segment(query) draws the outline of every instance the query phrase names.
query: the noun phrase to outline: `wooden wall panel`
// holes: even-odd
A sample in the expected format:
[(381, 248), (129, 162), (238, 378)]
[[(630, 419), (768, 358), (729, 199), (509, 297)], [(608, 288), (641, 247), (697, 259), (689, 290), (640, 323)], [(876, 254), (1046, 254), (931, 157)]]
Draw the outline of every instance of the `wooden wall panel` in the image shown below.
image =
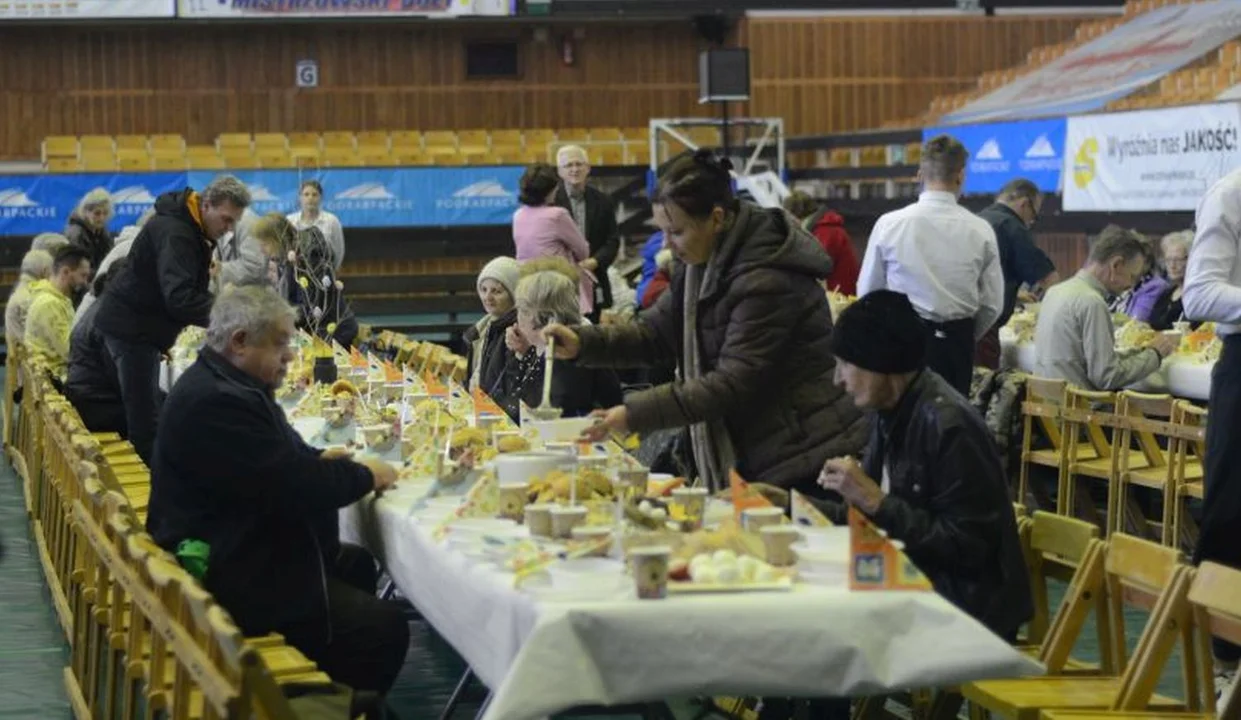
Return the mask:
[[(651, 116), (699, 116), (716, 113), (697, 104), (697, 54), (702, 45), (688, 22), (553, 25), (547, 43), (533, 41), (534, 26), (507, 24), (305, 24), (0, 27), (0, 159), (33, 158), (46, 134), (182, 133), (192, 143), (208, 143), (221, 132), (423, 129), (509, 127), (643, 126)], [(753, 104), (734, 108), (734, 113), (784, 117), (790, 134), (815, 134), (873, 127), (922, 112), (936, 94), (956, 91), (973, 83), (982, 71), (1013, 65), (1032, 47), (1065, 39), (1082, 18), (848, 18), (754, 18), (737, 29), (736, 42), (752, 47)], [(464, 78), (464, 41), (468, 39), (519, 39), (523, 77), (514, 80), (468, 81)], [(301, 92), (294, 87), (294, 64), (307, 56), (319, 60), (321, 87)], [(576, 66), (566, 68), (559, 55), (559, 36), (583, 29), (576, 43)]]
[(1019, 65), (1031, 49), (1068, 39), (1085, 18), (1048, 16), (1020, 17), (888, 17), (754, 18), (746, 24), (752, 54), (753, 112), (762, 115), (782, 115), (791, 134), (815, 134), (877, 128), (888, 122), (914, 117), (924, 111), (936, 96), (973, 87), (983, 72)]

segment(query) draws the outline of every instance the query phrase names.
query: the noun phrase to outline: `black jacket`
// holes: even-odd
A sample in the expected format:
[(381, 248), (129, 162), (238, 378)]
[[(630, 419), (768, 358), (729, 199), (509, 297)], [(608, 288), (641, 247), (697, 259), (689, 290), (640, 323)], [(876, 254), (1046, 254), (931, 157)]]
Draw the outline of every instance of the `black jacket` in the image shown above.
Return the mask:
[(155, 203), (156, 215), (149, 220), (137, 236), (128, 255), (130, 265), (111, 281), (97, 304), (101, 305), (95, 324), (106, 335), (167, 350), (186, 326), (207, 326), (213, 299), (209, 289), (209, 269), (215, 244), (205, 233), (190, 213), (188, 204), (193, 190), (162, 194)]
[(91, 265), (92, 273), (97, 272), (104, 259), (113, 247), (114, 240), (111, 234), (106, 230), (97, 230), (91, 227), (76, 213), (71, 214), (64, 233), (69, 242), (87, 251)]
[(100, 307), (97, 301), (88, 307), (71, 331), (68, 370), (65, 386), (66, 395), (72, 400), (86, 400), (94, 402), (107, 402), (122, 403), (121, 391), (116, 367), (96, 327), (95, 319)]
[[(911, 385), (895, 410), (880, 414), (873, 426), (863, 463), (867, 475), (880, 483), (886, 461), (890, 484), (889, 493), (871, 519), (892, 537), (905, 543), (906, 554), (927, 575), (939, 593), (1002, 637), (1010, 638), (1033, 614), (1032, 598), (1024, 556), (1021, 552), (1014, 514), (996, 446), (984, 422), (970, 404), (935, 373), (925, 370)], [(843, 507), (835, 505), (830, 513), (838, 522), (844, 519)]]
[[(597, 279), (596, 294), (596, 310), (612, 307), (613, 301), (608, 269), (616, 259), (619, 250), (620, 240), (615, 204), (608, 195), (588, 185), (585, 190), (586, 219), (584, 225), (584, 235), (590, 248), (592, 258), (596, 259), (598, 266), (593, 272)], [(555, 204), (566, 209), (573, 216), (572, 204), (562, 183), (555, 196)]]
[(505, 338), (506, 330), (516, 323), (516, 309), (514, 308), (504, 315), (491, 321), (487, 326), (485, 339), (482, 348), (482, 358), (475, 357), (473, 346), (480, 336), (477, 324), (469, 327), (462, 336), (466, 346), (470, 349), (466, 374), (467, 382), (472, 378), (476, 364), (480, 367), (479, 376), (479, 385), (485, 392), (494, 387), (504, 370), (508, 353)]
[(374, 487), (370, 470), (349, 460), (324, 460), (298, 436), (275, 401), (272, 391), (206, 347), (174, 386), (163, 406), (151, 470), (151, 491), (147, 528), (159, 544), (173, 552), (183, 539), (199, 539), (211, 547), (204, 585), (234, 617), (247, 636), (322, 622), (325, 643), (330, 640), (325, 583), (325, 561), (334, 561), (339, 549), (336, 518), (339, 509), (365, 496)]
[[(586, 367), (570, 361), (554, 360), (550, 401), (552, 406), (561, 409), (564, 417), (582, 417), (597, 409), (605, 409), (622, 404), (623, 398), (618, 377), (612, 369)], [(483, 386), (484, 391), (500, 405), (514, 422), (519, 422), (521, 401), (530, 407), (540, 406), (542, 398), (545, 357), (530, 349), (523, 358), (519, 358), (505, 346), (503, 352), (505, 363), (504, 370), (492, 386)]]

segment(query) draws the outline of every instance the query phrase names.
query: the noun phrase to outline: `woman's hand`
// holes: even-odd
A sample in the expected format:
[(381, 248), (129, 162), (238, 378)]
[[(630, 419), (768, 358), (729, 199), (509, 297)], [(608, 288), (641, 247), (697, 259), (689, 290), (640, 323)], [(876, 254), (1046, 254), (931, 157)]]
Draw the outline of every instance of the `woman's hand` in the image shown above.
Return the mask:
[(515, 354), (522, 357), (530, 349), (530, 344), (516, 327), (516, 324), (507, 328), (505, 335), (505, 341), (508, 348)]
[(595, 410), (590, 416), (595, 419), (595, 423), (584, 430), (581, 438), (590, 442), (599, 442), (607, 438), (612, 432), (623, 436), (629, 433), (628, 427), (627, 410), (622, 404), (606, 410)]
[(542, 334), (545, 339), (554, 338), (555, 348), (555, 358), (566, 360), (576, 359), (580, 351), (580, 339), (576, 332), (564, 325), (557, 323), (551, 323), (542, 329)]

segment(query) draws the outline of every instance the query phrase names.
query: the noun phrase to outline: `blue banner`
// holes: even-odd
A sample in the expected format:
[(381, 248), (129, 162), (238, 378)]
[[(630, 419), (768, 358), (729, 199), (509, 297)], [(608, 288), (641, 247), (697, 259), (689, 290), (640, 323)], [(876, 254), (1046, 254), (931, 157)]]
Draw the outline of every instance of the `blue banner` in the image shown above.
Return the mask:
[(1044, 192), (1059, 192), (1062, 172), (1067, 121), (1063, 118), (1045, 120), (927, 128), (923, 130), (924, 141), (941, 134), (947, 134), (959, 140), (970, 153), (964, 188), (964, 194), (993, 194), (1011, 180), (1023, 177), (1033, 182)]
[[(324, 187), (324, 207), (338, 216), (344, 227), (468, 226), (509, 224), (517, 206), (517, 186), (524, 167), (491, 166), (451, 168), (372, 168), (328, 169), (306, 172), (291, 170), (258, 170), (233, 172), (251, 189), (254, 210), (260, 213), (292, 213), (298, 209), (298, 190), (302, 180), (317, 179)], [(102, 187), (111, 193), (116, 213), (110, 227), (114, 232), (134, 222), (161, 193), (191, 187), (202, 189), (219, 173), (215, 171), (193, 171), (176, 173), (0, 175), (0, 236), (21, 236), (63, 230), (70, 214), (87, 191)]]

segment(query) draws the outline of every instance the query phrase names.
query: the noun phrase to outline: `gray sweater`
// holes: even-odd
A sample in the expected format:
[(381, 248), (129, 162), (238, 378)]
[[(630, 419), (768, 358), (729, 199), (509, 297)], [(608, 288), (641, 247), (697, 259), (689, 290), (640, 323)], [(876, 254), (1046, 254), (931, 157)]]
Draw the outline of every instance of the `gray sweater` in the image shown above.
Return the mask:
[(1161, 358), (1154, 349), (1146, 349), (1124, 354), (1116, 352), (1114, 327), (1105, 297), (1106, 290), (1099, 281), (1085, 271), (1079, 271), (1075, 276), (1052, 287), (1047, 293), (1041, 305), (1035, 332), (1035, 375), (1039, 377), (1064, 380), (1083, 389), (1101, 391), (1118, 390), (1142, 380), (1160, 368)]

